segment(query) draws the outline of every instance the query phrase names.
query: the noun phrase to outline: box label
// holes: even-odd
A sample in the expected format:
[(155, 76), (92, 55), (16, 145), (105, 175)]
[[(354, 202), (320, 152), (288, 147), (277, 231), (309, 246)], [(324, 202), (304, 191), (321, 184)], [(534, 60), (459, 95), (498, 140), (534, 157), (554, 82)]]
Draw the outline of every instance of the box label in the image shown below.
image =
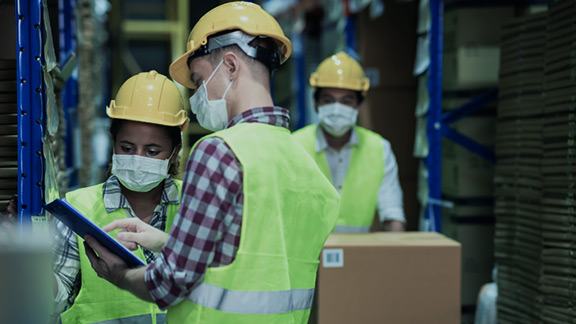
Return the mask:
[(322, 253), (323, 263), (323, 267), (326, 268), (343, 267), (344, 263), (343, 256), (343, 249), (324, 249)]

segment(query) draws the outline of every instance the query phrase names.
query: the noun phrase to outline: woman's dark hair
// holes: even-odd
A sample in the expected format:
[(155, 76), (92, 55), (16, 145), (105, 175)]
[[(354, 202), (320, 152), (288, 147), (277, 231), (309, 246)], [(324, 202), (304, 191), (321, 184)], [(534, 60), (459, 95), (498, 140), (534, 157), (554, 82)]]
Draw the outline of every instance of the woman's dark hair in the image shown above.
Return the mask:
[[(174, 150), (178, 145), (182, 145), (182, 137), (180, 127), (176, 126), (167, 126), (159, 125), (164, 129), (165, 133), (171, 141), (172, 145), (172, 150)], [(109, 130), (112, 138), (113, 143), (115, 143), (119, 132), (125, 120), (121, 119), (111, 119), (111, 122)], [(179, 173), (180, 161), (178, 158), (176, 161), (170, 165), (169, 172), (170, 175), (175, 176)]]

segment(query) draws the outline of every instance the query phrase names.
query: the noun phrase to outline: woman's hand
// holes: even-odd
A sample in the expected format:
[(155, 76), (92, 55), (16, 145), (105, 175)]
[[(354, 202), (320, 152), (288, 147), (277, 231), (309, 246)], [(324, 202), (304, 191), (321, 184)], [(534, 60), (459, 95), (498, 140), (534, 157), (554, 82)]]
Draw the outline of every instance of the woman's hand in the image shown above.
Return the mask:
[(102, 229), (107, 232), (117, 229), (121, 229), (121, 232), (117, 233), (116, 237), (118, 241), (130, 250), (136, 250), (139, 245), (151, 251), (160, 252), (167, 241), (169, 236), (168, 233), (162, 231), (136, 218), (125, 218), (127, 219), (116, 220), (105, 226)]

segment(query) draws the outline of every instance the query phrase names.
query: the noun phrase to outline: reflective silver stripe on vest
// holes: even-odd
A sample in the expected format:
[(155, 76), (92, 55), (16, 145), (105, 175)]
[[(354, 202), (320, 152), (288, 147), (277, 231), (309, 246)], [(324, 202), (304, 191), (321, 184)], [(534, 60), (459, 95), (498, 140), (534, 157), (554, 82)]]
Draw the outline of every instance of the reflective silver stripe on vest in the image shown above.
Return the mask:
[(314, 293), (314, 289), (298, 289), (278, 291), (245, 291), (229, 290), (213, 285), (202, 283), (195, 289), (187, 299), (192, 302), (201, 306), (217, 310), (228, 313), (249, 314), (266, 314), (287, 313), (295, 311), (311, 309)]
[[(152, 316), (149, 314), (143, 314), (145, 315), (140, 315), (111, 320), (96, 322), (93, 323), (95, 324), (152, 324)], [(165, 316), (163, 322), (158, 322), (161, 323), (165, 323), (166, 321), (166, 314), (161, 314)]]
[(347, 233), (362, 233), (371, 231), (369, 226), (352, 226), (338, 225), (334, 227), (334, 232)]

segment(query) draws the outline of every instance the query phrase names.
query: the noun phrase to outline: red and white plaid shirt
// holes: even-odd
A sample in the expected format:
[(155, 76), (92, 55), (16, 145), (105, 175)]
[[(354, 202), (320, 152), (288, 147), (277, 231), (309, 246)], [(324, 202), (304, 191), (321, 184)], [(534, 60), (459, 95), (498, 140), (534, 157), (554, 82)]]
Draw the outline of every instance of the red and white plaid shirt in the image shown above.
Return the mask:
[[(217, 267), (230, 264), (234, 259), (239, 245), (242, 221), (243, 203), (243, 172), (240, 162), (227, 144), (221, 138), (211, 137), (200, 141), (188, 159), (184, 176), (180, 208), (170, 232), (170, 236), (159, 257), (147, 269), (145, 279), (150, 294), (161, 309), (165, 309), (180, 302), (203, 280), (207, 267)], [(287, 110), (279, 107), (261, 107), (249, 110), (233, 118), (226, 127), (228, 128), (240, 123), (248, 123), (255, 122), (288, 128), (289, 114)]]

